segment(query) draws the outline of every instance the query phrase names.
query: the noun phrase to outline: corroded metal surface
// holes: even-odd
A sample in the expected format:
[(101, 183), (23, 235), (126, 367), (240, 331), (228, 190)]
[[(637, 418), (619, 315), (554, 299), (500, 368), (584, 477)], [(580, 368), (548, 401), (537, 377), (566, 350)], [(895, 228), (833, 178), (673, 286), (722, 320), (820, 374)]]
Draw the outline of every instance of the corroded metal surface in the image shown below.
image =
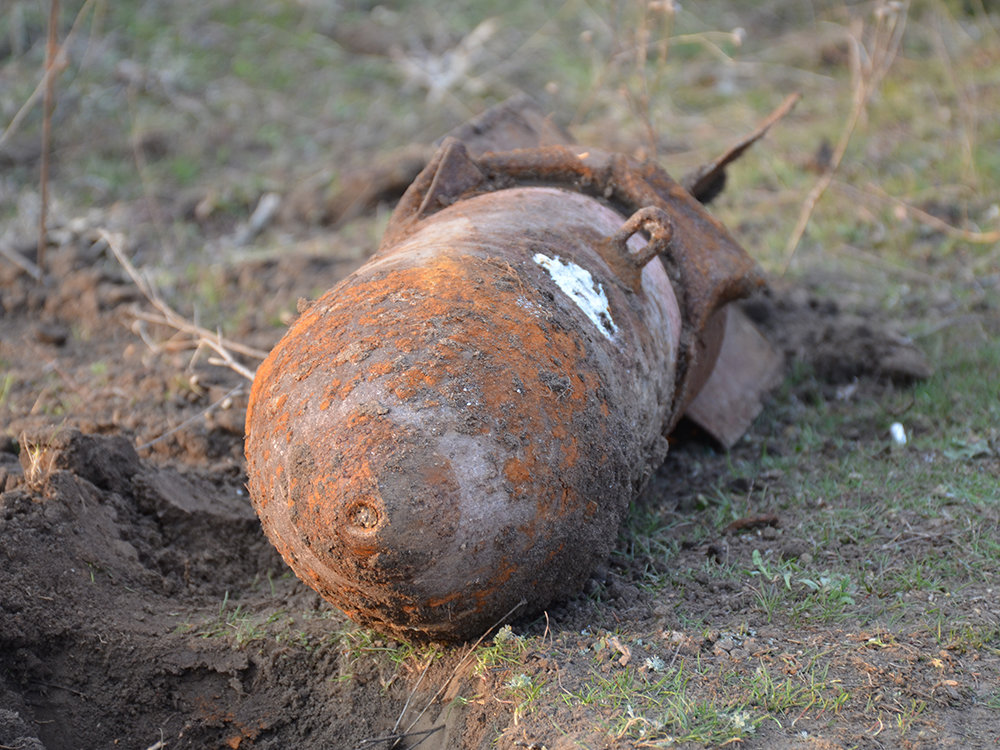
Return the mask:
[(710, 352), (718, 350), (718, 342), (707, 341), (704, 336), (722, 328), (710, 324), (711, 317), (727, 303), (746, 296), (763, 282), (756, 264), (713, 216), (663, 169), (653, 162), (637, 162), (623, 155), (563, 145), (485, 154), (475, 160), (470, 159), (462, 143), (449, 139), (403, 197), (389, 225), (383, 247), (391, 247), (429, 214), (470, 194), (519, 185), (561, 185), (599, 199), (627, 215), (648, 207), (660, 208), (669, 218), (673, 228), (669, 251), (660, 256), (670, 276), (681, 305), (684, 326), (679, 365), (681, 373), (675, 395), (674, 419), (679, 418), (711, 370)]
[(657, 166), (561, 146), (469, 157), (461, 143), (450, 139), (402, 198), (377, 256), (306, 310), (257, 371), (247, 416), (247, 452), (251, 495), (266, 532), (298, 575), (354, 619), (403, 638), (448, 640), (476, 637), (522, 601), (524, 615), (578, 590), (596, 563), (608, 554), (630, 500), (667, 453), (664, 435), (710, 372), (721, 332), (716, 312), (756, 283), (752, 262), (719, 224)]

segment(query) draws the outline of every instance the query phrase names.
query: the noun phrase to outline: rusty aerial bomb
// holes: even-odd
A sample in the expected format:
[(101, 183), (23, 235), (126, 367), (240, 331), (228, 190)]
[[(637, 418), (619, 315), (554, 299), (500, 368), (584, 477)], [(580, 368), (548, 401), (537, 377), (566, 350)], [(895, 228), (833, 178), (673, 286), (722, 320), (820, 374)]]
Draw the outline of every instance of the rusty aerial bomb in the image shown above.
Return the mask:
[(667, 454), (666, 435), (709, 378), (727, 329), (725, 307), (760, 283), (753, 261), (692, 196), (657, 165), (618, 155), (563, 145), (470, 155), (462, 141), (449, 139), (403, 195), (376, 255), (304, 311), (258, 369), (248, 407), (246, 449), (251, 496), (265, 532), (297, 575), (352, 619), (403, 639), (444, 641), (475, 638), (511, 611), (529, 615), (578, 592), (597, 563), (609, 554), (630, 501)]

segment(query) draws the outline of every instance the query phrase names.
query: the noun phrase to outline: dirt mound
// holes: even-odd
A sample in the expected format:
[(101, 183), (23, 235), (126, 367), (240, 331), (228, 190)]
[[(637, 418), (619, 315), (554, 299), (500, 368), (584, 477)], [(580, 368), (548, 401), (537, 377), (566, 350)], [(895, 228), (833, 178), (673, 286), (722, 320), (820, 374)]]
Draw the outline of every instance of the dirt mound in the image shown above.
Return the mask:
[[(141, 461), (125, 437), (85, 435), (74, 429), (59, 429), (23, 439), (20, 445), (23, 483), (0, 496), (0, 548), (5, 561), (0, 572), (0, 590), (4, 591), (0, 621), (0, 655), (4, 668), (4, 703), (39, 723), (56, 716), (57, 721), (37, 725), (47, 747), (97, 747), (131, 734), (127, 726), (141, 713), (144, 726), (162, 726), (170, 714), (169, 702), (177, 706), (191, 699), (174, 682), (185, 683), (191, 670), (228, 679), (247, 667), (246, 659), (198, 647), (181, 656), (162, 639), (185, 621), (179, 614), (197, 598), (222, 598), (228, 589), (246, 586), (260, 571), (278, 567), (275, 555), (261, 537), (254, 515), (242, 499), (239, 480), (151, 466)], [(94, 721), (94, 706), (130, 706)]]
[[(237, 747), (247, 739), (262, 747), (346, 747), (380, 729), (391, 730), (395, 702), (375, 699), (387, 677), (373, 674), (344, 683), (337, 680), (342, 649), (338, 621), (318, 599), (285, 574), (243, 494), (242, 478), (159, 467), (141, 459), (123, 436), (85, 435), (74, 429), (59, 429), (21, 441), (22, 474), (14, 476), (17, 487), (0, 495), (0, 591), (5, 592), (0, 607), (0, 704), (9, 708), (0, 715), (0, 746), (31, 748), (148, 746), (167, 736), (172, 747)], [(256, 615), (264, 605), (283, 628), (274, 639), (252, 650), (238, 647), (262, 626)], [(296, 624), (280, 615), (283, 608), (316, 619)], [(310, 652), (288, 647), (311, 642)]]
[(770, 289), (742, 303), (743, 309), (772, 342), (783, 348), (789, 361), (807, 363), (821, 380), (831, 385), (842, 385), (861, 377), (870, 377), (904, 385), (930, 377), (933, 371), (923, 352), (911, 341), (878, 318), (871, 319), (843, 312), (835, 300), (817, 296), (805, 288), (793, 288), (777, 283)]

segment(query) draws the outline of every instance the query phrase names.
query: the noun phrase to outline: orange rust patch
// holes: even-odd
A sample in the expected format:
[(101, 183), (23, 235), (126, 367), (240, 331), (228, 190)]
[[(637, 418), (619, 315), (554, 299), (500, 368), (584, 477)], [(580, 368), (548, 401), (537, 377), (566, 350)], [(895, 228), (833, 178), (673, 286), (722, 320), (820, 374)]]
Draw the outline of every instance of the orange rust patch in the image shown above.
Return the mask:
[(566, 545), (561, 542), (547, 554), (546, 559), (546, 564), (550, 563), (553, 560), (560, 555), (565, 546)]
[(328, 401), (332, 401), (338, 398), (342, 382), (340, 378), (332, 378), (327, 384), (324, 390), (324, 395)]
[(402, 373), (390, 381), (386, 386), (402, 401), (411, 400), (419, 391), (421, 386), (432, 387), (437, 383), (438, 379), (429, 374), (414, 367)]
[(530, 481), (531, 475), (524, 461), (516, 457), (512, 457), (506, 461), (504, 468), (505, 475), (509, 482), (517, 486)]
[(370, 411), (359, 409), (355, 409), (348, 415), (344, 421), (344, 426), (351, 428), (359, 427), (373, 421), (373, 416)]
[(518, 526), (518, 531), (530, 540), (534, 540), (536, 536), (536, 530), (538, 522), (538, 518), (534, 516), (528, 523)]
[(376, 378), (393, 371), (394, 367), (391, 361), (383, 361), (374, 363), (368, 366), (367, 371), (370, 378)]
[(562, 464), (564, 469), (571, 468), (576, 465), (579, 459), (579, 446), (577, 438), (573, 436), (569, 436), (568, 438), (563, 440), (560, 446), (563, 453), (563, 460)]
[(377, 540), (373, 538), (366, 543), (358, 543), (350, 546), (350, 550), (357, 558), (366, 558), (374, 556), (378, 551)]
[[(338, 288), (321, 302), (325, 313), (305, 338), (303, 356), (322, 358), (351, 346), (372, 353), (352, 371), (335, 369), (318, 408), (328, 408), (336, 398), (345, 399), (360, 381), (374, 381), (398, 369), (403, 370), (383, 385), (396, 398), (406, 402), (422, 395), (427, 400), (421, 405), (428, 409), (448, 394), (458, 406), (463, 376), (475, 383), (477, 416), (517, 436), (550, 435), (558, 441), (565, 440), (574, 414), (586, 406), (587, 387), (598, 382), (593, 374), (581, 377), (586, 353), (577, 332), (549, 324), (544, 315), (537, 314), (547, 303), (537, 290), (511, 284), (511, 264), (469, 256), (458, 258), (441, 256), (431, 266), (399, 268)], [(511, 481), (522, 483), (544, 471), (530, 455), (520, 465), (512, 465)], [(580, 384), (558, 397), (539, 379), (542, 371)], [(565, 466), (574, 466), (579, 450), (571, 446), (565, 456)], [(400, 369), (399, 355), (410, 351), (415, 360)], [(350, 373), (350, 385), (337, 389), (341, 380), (334, 372)], [(515, 304), (511, 294), (532, 299), (530, 304)], [(386, 310), (396, 306), (396, 312), (389, 316)], [(453, 383), (453, 394), (443, 391)]]
[[(560, 497), (558, 510), (557, 512), (559, 516), (564, 516), (578, 509), (581, 504), (579, 495), (573, 488), (564, 485)], [(589, 518), (586, 514), (590, 509), (589, 503), (585, 511), (585, 516)]]
[(481, 609), (488, 604), (494, 593), (514, 575), (518, 568), (517, 564), (510, 561), (506, 558), (503, 558), (494, 576), (490, 579), (488, 587), (474, 593), (473, 596), (476, 601), (476, 606)]
[(452, 472), (450, 464), (445, 461), (437, 462), (425, 466), (422, 473), (425, 486), (432, 487), (442, 487), (446, 486), (451, 482)]
[(464, 592), (460, 591), (455, 591), (450, 594), (440, 597), (428, 599), (427, 604), (430, 607), (434, 608), (442, 606), (457, 600), (464, 596)]

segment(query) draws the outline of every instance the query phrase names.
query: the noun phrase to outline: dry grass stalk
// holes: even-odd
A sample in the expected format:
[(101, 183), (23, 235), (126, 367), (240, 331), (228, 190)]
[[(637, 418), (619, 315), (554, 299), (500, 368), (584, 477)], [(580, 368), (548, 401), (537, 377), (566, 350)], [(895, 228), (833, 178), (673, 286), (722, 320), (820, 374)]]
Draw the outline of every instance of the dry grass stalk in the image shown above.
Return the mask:
[(50, 11), (45, 70), (40, 81), (0, 135), (0, 150), (11, 139), (41, 96), (44, 103), (42, 161), (40, 180), (42, 205), (40, 214), (38, 243), (36, 263), (29, 260), (12, 249), (0, 246), (0, 254), (29, 274), (37, 282), (43, 275), (46, 238), (46, 219), (48, 199), (48, 169), (50, 148), (54, 79), (67, 66), (66, 50), (76, 33), (83, 18), (96, 0), (86, 0), (77, 13), (73, 23), (61, 45), (55, 44), (58, 12), (58, 0), (53, 0)]
[(158, 314), (153, 314), (138, 310), (131, 310), (132, 315), (139, 319), (167, 326), (191, 337), (190, 347), (197, 349), (208, 348), (217, 355), (208, 361), (212, 364), (227, 367), (250, 381), (254, 380), (254, 372), (237, 361), (233, 352), (262, 361), (268, 354), (264, 351), (224, 338), (220, 332), (212, 332), (188, 320), (175, 311), (165, 302), (151, 283), (143, 277), (126, 256), (122, 246), (122, 237), (100, 229), (99, 235), (112, 251), (118, 261), (143, 295), (156, 310)]
[(896, 2), (886, 2), (877, 7), (875, 25), (871, 35), (870, 49), (866, 49), (859, 33), (849, 33), (852, 74), (854, 80), (852, 106), (828, 165), (802, 204), (797, 221), (786, 245), (783, 273), (787, 271), (811, 217), (816, 205), (829, 186), (845, 154), (857, 125), (865, 110), (870, 99), (891, 67), (901, 42), (906, 22), (908, 3)]
[(40, 280), (42, 276), (42, 271), (37, 265), (14, 250), (3, 245), (0, 245), (0, 254), (12, 263), (18, 266), (36, 281)]
[(86, 0), (78, 12), (70, 30), (59, 47), (56, 56), (57, 64), (50, 68), (47, 64), (45, 72), (36, 87), (23, 104), (0, 136), (0, 149), (16, 133), (24, 119), (34, 106), (38, 99), (45, 92), (51, 78), (58, 74), (66, 65), (66, 51), (75, 35), (82, 20), (96, 0)]
[[(527, 603), (524, 599), (512, 608), (483, 633), (474, 643), (469, 646), (467, 651), (445, 680), (437, 691), (430, 699), (424, 707), (410, 723), (391, 747), (397, 747), (400, 740), (408, 736), (423, 715), (443, 693), (449, 684), (459, 673), (462, 668), (474, 654), (476, 649), (485, 639), (505, 622), (519, 609)], [(405, 705), (403, 711), (396, 723), (397, 728), (406, 710)], [(416, 690), (416, 685), (407, 701), (407, 706)]]
[(222, 407), (226, 402), (235, 398), (243, 393), (245, 386), (244, 384), (240, 384), (229, 391), (221, 397), (201, 411), (178, 424), (155, 438), (136, 447), (136, 451), (143, 451), (161, 442), (171, 436), (181, 431), (190, 425), (201, 420), (217, 408)]
[(867, 184), (862, 191), (845, 183), (837, 183), (837, 187), (843, 191), (862, 198), (874, 197), (878, 199), (891, 204), (914, 220), (944, 234), (950, 238), (974, 244), (993, 244), (1000, 243), (1000, 229), (986, 232), (969, 230), (957, 227), (897, 197), (890, 194), (876, 184)]
[(979, 181), (974, 152), (974, 145), (977, 139), (978, 109), (975, 98), (970, 96), (967, 87), (962, 84), (955, 69), (943, 27), (945, 18), (950, 20), (953, 28), (959, 25), (951, 18), (947, 7), (942, 7), (941, 12), (935, 16), (935, 33), (932, 38), (937, 58), (941, 63), (954, 96), (958, 103), (957, 114), (961, 123), (960, 134), (960, 141), (962, 148), (964, 177), (973, 185), (977, 185)]
[[(650, 23), (650, 10), (648, 6), (643, 8), (641, 19), (636, 30), (635, 56), (635, 67), (638, 79), (639, 93), (633, 93), (629, 87), (625, 88), (632, 108), (636, 113), (641, 121), (646, 132), (646, 140), (650, 158), (655, 159), (657, 154), (657, 133), (652, 121), (650, 109), (650, 97), (649, 82), (646, 73), (646, 69), (651, 32)], [(668, 23), (672, 23), (673, 17), (673, 8), (668, 13)]]
[(409, 707), (411, 702), (434, 660), (433, 655), (428, 657), (426, 664), (421, 672), (420, 676), (408, 695), (399, 715), (398, 716), (392, 731), (392, 735), (398, 735), (399, 727)]
[(40, 188), (40, 204), (38, 239), (36, 261), (40, 271), (44, 272), (45, 264), (45, 252), (47, 241), (48, 186), (51, 138), (51, 121), (52, 117), (57, 51), (57, 34), (59, 11), (59, 0), (50, 0), (50, 12), (48, 22), (48, 33), (46, 49), (45, 74), (45, 82), (43, 102), (42, 142), (41, 153)]
[[(635, 5), (641, 14), (632, 33), (626, 38), (616, 22), (595, 12), (589, 17), (593, 25), (601, 25), (614, 40), (613, 52), (603, 58), (603, 64), (594, 73), (594, 79), (590, 91), (581, 100), (570, 123), (570, 127), (586, 122), (602, 92), (612, 89), (618, 90), (627, 102), (631, 112), (643, 127), (645, 156), (656, 159), (659, 131), (654, 121), (653, 108), (654, 92), (662, 89), (671, 44), (698, 44), (723, 63), (734, 64), (734, 58), (726, 52), (722, 45), (730, 44), (737, 48), (743, 43), (744, 32), (741, 28), (730, 31), (714, 30), (675, 35), (673, 31), (680, 4), (669, 0), (655, 0)], [(656, 54), (656, 74), (651, 79), (648, 71), (650, 54)], [(619, 74), (625, 76), (623, 81), (617, 83)], [(585, 43), (590, 44), (591, 33)], [(626, 75), (630, 68), (632, 75)]]

